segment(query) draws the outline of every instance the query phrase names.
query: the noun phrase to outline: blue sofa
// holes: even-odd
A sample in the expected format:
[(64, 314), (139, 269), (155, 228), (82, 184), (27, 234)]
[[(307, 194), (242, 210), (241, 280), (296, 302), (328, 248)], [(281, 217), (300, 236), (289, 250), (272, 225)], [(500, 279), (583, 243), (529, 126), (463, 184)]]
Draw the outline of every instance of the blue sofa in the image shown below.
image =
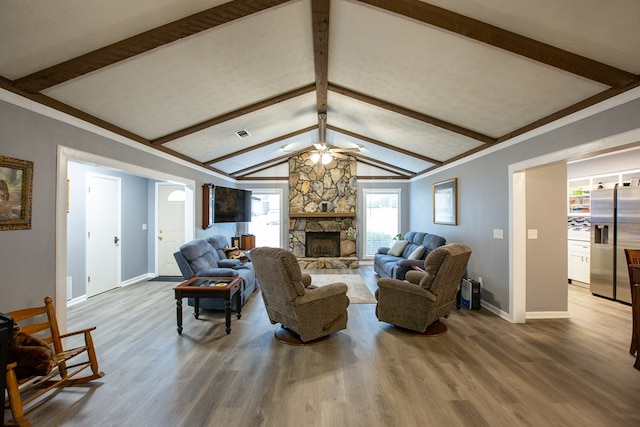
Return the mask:
[[(374, 257), (374, 270), (379, 277), (384, 278), (391, 278), (404, 280), (407, 271), (412, 270), (414, 265), (423, 267), (425, 259), (430, 252), (438, 247), (446, 244), (446, 239), (442, 237), (424, 232), (409, 231), (403, 238), (408, 242), (400, 255), (396, 256), (388, 254), (390, 247), (379, 247)], [(416, 259), (407, 259), (419, 246), (423, 246), (424, 250), (420, 257)]]
[[(237, 259), (227, 259), (223, 248), (229, 247), (226, 237), (218, 235), (205, 238), (201, 238), (192, 240), (180, 246), (179, 250), (173, 254), (185, 280), (195, 276), (233, 277), (238, 276), (243, 278), (240, 293), (241, 305), (244, 305), (258, 286), (254, 268), (251, 262), (242, 262)], [(219, 310), (225, 310), (224, 300), (217, 298), (200, 298), (199, 305), (200, 309)], [(193, 306), (194, 302), (193, 298), (188, 298), (188, 304)]]

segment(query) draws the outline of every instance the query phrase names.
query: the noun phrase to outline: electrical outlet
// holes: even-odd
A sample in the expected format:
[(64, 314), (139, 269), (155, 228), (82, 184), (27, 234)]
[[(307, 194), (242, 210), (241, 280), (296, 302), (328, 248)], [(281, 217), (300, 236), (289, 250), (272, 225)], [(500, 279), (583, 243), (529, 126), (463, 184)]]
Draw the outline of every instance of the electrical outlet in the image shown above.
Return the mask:
[(536, 229), (528, 229), (528, 234), (527, 232), (528, 238), (529, 239), (537, 239), (538, 237), (538, 230)]
[(504, 238), (504, 234), (502, 229), (493, 229), (493, 238), (498, 239), (502, 239)]

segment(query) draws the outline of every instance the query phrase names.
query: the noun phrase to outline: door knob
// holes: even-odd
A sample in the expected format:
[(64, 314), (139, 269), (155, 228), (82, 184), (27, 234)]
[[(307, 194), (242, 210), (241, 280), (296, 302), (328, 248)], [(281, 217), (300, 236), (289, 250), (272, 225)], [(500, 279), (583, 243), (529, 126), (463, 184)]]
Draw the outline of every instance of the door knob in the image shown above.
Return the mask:
[(114, 238), (114, 244), (118, 244), (120, 240), (116, 235)]

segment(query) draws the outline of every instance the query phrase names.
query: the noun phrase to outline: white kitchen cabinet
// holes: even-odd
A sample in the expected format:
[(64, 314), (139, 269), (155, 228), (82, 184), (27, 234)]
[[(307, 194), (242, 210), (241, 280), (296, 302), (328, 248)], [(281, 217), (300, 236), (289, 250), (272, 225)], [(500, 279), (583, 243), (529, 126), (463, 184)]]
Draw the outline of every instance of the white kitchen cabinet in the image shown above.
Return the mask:
[(569, 280), (574, 280), (588, 284), (590, 281), (590, 243), (586, 241), (568, 240), (568, 276)]

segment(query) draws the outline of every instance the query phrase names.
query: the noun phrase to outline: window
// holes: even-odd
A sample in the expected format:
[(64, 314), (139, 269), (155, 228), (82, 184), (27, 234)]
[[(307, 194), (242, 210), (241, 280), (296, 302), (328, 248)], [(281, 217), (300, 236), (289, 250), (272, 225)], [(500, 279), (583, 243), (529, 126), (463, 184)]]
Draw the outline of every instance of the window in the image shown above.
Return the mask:
[(383, 246), (387, 246), (400, 231), (400, 189), (381, 190), (367, 189), (363, 189), (364, 209), (364, 217), (363, 221), (364, 231), (364, 247), (363, 258), (371, 258), (376, 252), (378, 247)]
[(248, 224), (249, 233), (255, 235), (256, 246), (282, 247), (282, 190), (252, 190), (252, 221)]

